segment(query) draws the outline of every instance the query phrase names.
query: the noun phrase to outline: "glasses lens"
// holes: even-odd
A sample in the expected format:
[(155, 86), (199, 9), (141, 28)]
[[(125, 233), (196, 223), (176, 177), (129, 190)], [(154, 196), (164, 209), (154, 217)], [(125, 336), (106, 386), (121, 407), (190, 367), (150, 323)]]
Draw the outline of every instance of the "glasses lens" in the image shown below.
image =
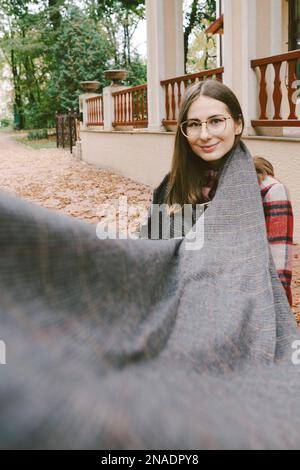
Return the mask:
[(215, 118), (210, 118), (207, 122), (207, 128), (209, 133), (213, 135), (218, 135), (225, 131), (226, 123), (226, 119), (223, 117), (213, 117)]
[(201, 123), (196, 121), (187, 121), (183, 123), (182, 122), (181, 129), (183, 134), (188, 138), (192, 139), (198, 136), (201, 131), (201, 127), (202, 127)]
[[(201, 133), (202, 125), (201, 121), (187, 121), (181, 124), (181, 131), (187, 138), (191, 139), (198, 138)], [(208, 119), (207, 124), (207, 131), (212, 135), (219, 135), (223, 133), (226, 127), (226, 118), (219, 116), (221, 117), (215, 117)]]

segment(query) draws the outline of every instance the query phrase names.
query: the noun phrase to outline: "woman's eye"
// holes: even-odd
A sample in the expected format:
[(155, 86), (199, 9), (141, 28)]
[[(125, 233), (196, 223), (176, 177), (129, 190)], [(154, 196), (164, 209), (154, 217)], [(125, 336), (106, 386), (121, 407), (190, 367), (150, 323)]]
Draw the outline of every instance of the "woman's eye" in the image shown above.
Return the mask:
[(220, 118), (216, 118), (210, 121), (212, 123), (210, 124), (216, 125), (221, 123), (222, 122), (224, 121)]
[(200, 124), (196, 122), (192, 122), (188, 124), (188, 126), (189, 128), (194, 127), (199, 127)]

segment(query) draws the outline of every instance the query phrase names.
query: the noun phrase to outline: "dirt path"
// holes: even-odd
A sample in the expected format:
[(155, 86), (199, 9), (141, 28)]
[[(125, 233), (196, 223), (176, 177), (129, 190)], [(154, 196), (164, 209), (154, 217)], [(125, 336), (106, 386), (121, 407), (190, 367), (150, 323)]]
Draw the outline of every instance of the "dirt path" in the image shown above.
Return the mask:
[[(74, 157), (67, 151), (60, 149), (49, 149), (35, 150), (12, 140), (9, 134), (0, 132), (0, 147), (1, 151), (0, 168), (0, 188), (14, 193), (44, 206), (87, 221), (93, 224), (104, 221), (109, 222), (109, 218), (103, 211), (103, 203), (113, 204), (118, 210), (119, 196), (127, 196), (128, 204), (141, 207), (146, 213), (150, 203), (152, 193), (150, 187), (104, 170), (100, 170)], [(300, 326), (300, 245), (294, 245), (293, 291), (294, 311)], [(138, 213), (129, 216), (129, 222), (133, 231), (138, 225)]]
[[(14, 193), (51, 209), (58, 210), (68, 215), (83, 219), (90, 223), (96, 223), (108, 220), (103, 209), (102, 204), (111, 204), (117, 209), (119, 205), (119, 196), (127, 196), (128, 204), (143, 207), (146, 212), (150, 203), (152, 193), (150, 187), (104, 170), (97, 169), (72, 156), (68, 151), (60, 149), (49, 149), (35, 150), (13, 140), (8, 134), (0, 132), (0, 146), (1, 150), (0, 169), (0, 188)], [(137, 214), (132, 214), (129, 218), (129, 222), (137, 221)]]

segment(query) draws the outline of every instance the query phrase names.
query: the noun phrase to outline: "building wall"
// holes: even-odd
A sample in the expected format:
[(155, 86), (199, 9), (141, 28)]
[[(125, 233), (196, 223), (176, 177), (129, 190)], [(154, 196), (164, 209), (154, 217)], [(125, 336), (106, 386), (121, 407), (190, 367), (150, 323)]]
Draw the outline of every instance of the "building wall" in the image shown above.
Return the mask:
[[(112, 133), (100, 131), (81, 131), (82, 147), (82, 157), (84, 161), (100, 168), (112, 170), (116, 173), (148, 185), (153, 188), (158, 185), (171, 166), (174, 141), (174, 133), (124, 132), (116, 132)], [(295, 216), (295, 240), (300, 244), (300, 139), (279, 139), (252, 137), (245, 137), (244, 141), (253, 156), (258, 155), (265, 157), (274, 165), (276, 177), (289, 188), (292, 200)]]
[(8, 66), (4, 66), (2, 70), (0, 70), (0, 119), (5, 118), (12, 118), (12, 87), (9, 68)]

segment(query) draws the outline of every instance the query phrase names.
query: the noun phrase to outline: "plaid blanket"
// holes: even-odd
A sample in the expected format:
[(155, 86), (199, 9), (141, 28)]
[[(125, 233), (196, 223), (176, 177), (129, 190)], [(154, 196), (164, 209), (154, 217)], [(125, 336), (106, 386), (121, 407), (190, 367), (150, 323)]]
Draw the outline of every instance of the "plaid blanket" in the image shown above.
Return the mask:
[(0, 339), (6, 346), (6, 365), (3, 365), (3, 346), (0, 358), (0, 448), (9, 449), (299, 449), (300, 410), (299, 403), (300, 375), (300, 336), (282, 285), (277, 275), (267, 238), (261, 197), (253, 161), (245, 145), (241, 143), (231, 154), (222, 173), (214, 199), (195, 225), (195, 231), (204, 232), (204, 247), (192, 251), (190, 237), (165, 240), (99, 240), (93, 227), (0, 192)]
[[(263, 204), (268, 239), (278, 275), (286, 292), (290, 307), (293, 303), (291, 285), (292, 279), (293, 245), (293, 213), (290, 195), (288, 190), (280, 181), (268, 175), (260, 184), (261, 195)], [(202, 191), (204, 200), (209, 201), (213, 200), (215, 194), (218, 186), (219, 175), (216, 171), (212, 170), (207, 172), (207, 182)], [(154, 191), (152, 199), (152, 205), (165, 204), (167, 195), (169, 176), (169, 172)], [(146, 226), (142, 228), (142, 235), (151, 238), (151, 225), (153, 225), (153, 209), (151, 208), (148, 215), (148, 220)], [(172, 237), (183, 235), (184, 231), (174, 229), (174, 223), (172, 219), (170, 232)], [(160, 228), (159, 235), (161, 239), (163, 236), (163, 232)], [(193, 224), (197, 219), (194, 211)], [(204, 212), (207, 208), (209, 202), (203, 208)]]
[(292, 277), (293, 247), (293, 212), (290, 195), (288, 189), (280, 182), (271, 176), (267, 176), (260, 184), (262, 198), (266, 223), (268, 239), (278, 275), (286, 291), (287, 297), (291, 306), (293, 304), (291, 287)]

